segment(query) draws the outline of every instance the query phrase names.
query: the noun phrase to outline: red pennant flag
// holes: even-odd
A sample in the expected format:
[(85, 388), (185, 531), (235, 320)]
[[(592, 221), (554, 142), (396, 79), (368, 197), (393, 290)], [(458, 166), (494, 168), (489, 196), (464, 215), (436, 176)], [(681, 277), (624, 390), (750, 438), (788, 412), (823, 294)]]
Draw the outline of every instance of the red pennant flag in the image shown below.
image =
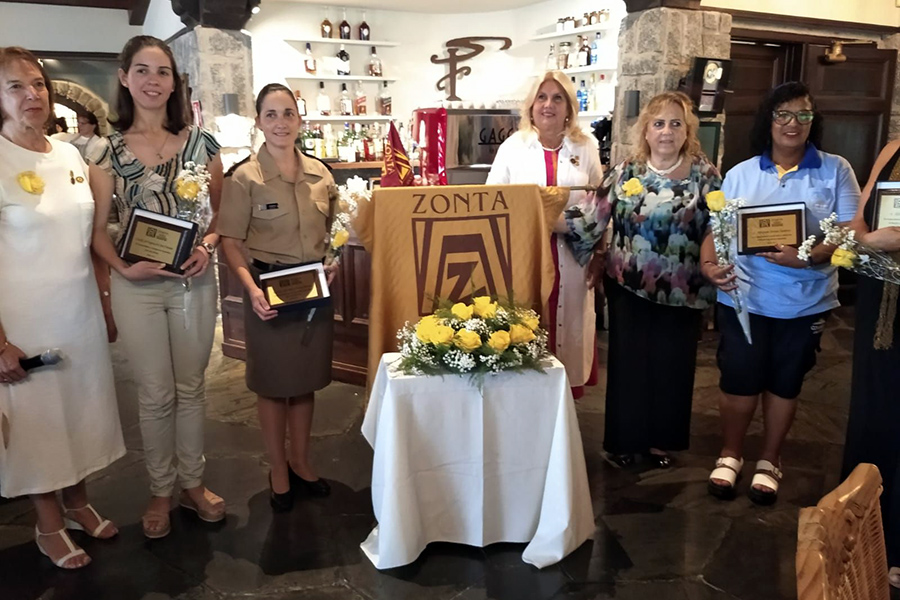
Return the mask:
[(414, 182), (414, 173), (396, 127), (392, 121), (389, 134), (385, 141), (384, 160), (380, 185), (384, 187), (412, 186)]

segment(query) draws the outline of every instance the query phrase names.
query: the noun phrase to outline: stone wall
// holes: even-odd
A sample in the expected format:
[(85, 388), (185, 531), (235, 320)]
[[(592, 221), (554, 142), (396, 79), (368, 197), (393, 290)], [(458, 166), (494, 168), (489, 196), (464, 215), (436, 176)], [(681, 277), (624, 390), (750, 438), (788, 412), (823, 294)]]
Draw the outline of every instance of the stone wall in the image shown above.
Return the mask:
[(90, 90), (76, 83), (63, 80), (54, 80), (53, 87), (56, 101), (66, 105), (73, 104), (89, 111), (97, 117), (99, 134), (105, 136), (111, 134), (111, 127), (108, 121), (110, 114), (109, 106), (105, 101)]
[[(730, 34), (733, 18), (726, 13), (665, 8), (656, 8), (627, 15), (623, 21), (619, 36), (618, 84), (616, 91), (616, 107), (625, 107), (625, 91), (639, 90), (642, 108), (655, 95), (664, 91), (677, 89), (680, 79), (688, 74), (693, 57), (726, 59), (730, 57)], [(612, 160), (616, 163), (628, 157), (632, 152), (631, 128), (636, 119), (626, 119), (621, 109), (614, 113)], [(725, 146), (720, 139), (720, 148)]]
[(203, 27), (196, 28), (169, 42), (181, 72), (189, 75), (189, 84), (192, 90), (192, 100), (201, 102), (204, 127), (212, 128), (215, 117), (224, 115), (224, 93), (238, 94), (240, 114), (247, 116), (256, 116), (253, 104), (251, 45), (249, 37), (237, 31), (227, 31)]

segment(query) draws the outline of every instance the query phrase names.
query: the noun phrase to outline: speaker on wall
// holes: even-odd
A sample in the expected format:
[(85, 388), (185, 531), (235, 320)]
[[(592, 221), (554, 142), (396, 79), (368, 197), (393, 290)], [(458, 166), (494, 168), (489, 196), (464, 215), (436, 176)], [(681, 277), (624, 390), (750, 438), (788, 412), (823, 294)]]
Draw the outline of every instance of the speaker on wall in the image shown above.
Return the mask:
[(630, 90), (624, 92), (625, 114), (625, 118), (634, 118), (640, 115), (640, 90)]

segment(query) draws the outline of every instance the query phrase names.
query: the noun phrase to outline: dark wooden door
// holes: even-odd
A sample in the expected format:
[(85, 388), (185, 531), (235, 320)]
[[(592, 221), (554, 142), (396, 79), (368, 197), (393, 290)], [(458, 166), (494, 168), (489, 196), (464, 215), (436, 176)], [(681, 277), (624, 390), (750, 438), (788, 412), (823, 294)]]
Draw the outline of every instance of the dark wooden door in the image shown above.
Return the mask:
[(761, 101), (771, 88), (784, 82), (790, 74), (791, 57), (797, 52), (796, 47), (788, 44), (777, 44), (734, 40), (731, 46), (732, 69), (730, 83), (731, 93), (727, 96), (725, 105), (726, 117), (722, 171), (726, 172), (735, 165), (753, 156), (750, 144), (750, 134), (757, 109)]
[(825, 60), (826, 46), (806, 46), (802, 77), (809, 87), (824, 121), (823, 150), (841, 155), (851, 163), (862, 187), (867, 179), (878, 153), (887, 140), (897, 57), (897, 51), (877, 49), (873, 46), (844, 46), (843, 51), (847, 58), (845, 62), (830, 63)]

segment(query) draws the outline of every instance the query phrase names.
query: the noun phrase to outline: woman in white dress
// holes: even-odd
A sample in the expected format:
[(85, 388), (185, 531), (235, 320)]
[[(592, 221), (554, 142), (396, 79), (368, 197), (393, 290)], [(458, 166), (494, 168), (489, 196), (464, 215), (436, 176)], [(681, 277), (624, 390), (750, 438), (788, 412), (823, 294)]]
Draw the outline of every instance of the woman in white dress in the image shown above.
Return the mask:
[[(43, 136), (53, 105), (51, 82), (35, 57), (23, 48), (0, 48), (0, 311), (0, 493), (7, 497), (31, 495), (37, 513), (36, 540), (39, 549), (61, 568), (72, 569), (86, 566), (91, 559), (71, 541), (66, 529), (82, 529), (92, 537), (106, 539), (117, 534), (116, 526), (99, 516), (88, 502), (84, 479), (125, 454), (118, 414), (104, 318), (102, 289), (93, 275), (90, 247), (94, 203), (89, 184), (89, 171), (75, 147)], [(51, 346), (61, 348), (63, 362), (26, 373), (18, 360), (39, 353)]]
[[(558, 71), (548, 71), (532, 88), (523, 105), (519, 131), (508, 138), (499, 148), (487, 180), (487, 184), (535, 184), (543, 186), (598, 186), (603, 178), (598, 146), (595, 140), (582, 132), (577, 123), (578, 104), (574, 87), (568, 77)], [(594, 292), (588, 284), (588, 269), (579, 265), (564, 238), (569, 229), (562, 214), (555, 226), (551, 241), (554, 259), (557, 265), (557, 276), (549, 307), (551, 322), (549, 326), (551, 350), (565, 365), (569, 381), (576, 399), (583, 395), (583, 386), (596, 384), (597, 372), (596, 339), (596, 319), (594, 309)], [(570, 192), (566, 208), (578, 204), (587, 194), (583, 191)]]

